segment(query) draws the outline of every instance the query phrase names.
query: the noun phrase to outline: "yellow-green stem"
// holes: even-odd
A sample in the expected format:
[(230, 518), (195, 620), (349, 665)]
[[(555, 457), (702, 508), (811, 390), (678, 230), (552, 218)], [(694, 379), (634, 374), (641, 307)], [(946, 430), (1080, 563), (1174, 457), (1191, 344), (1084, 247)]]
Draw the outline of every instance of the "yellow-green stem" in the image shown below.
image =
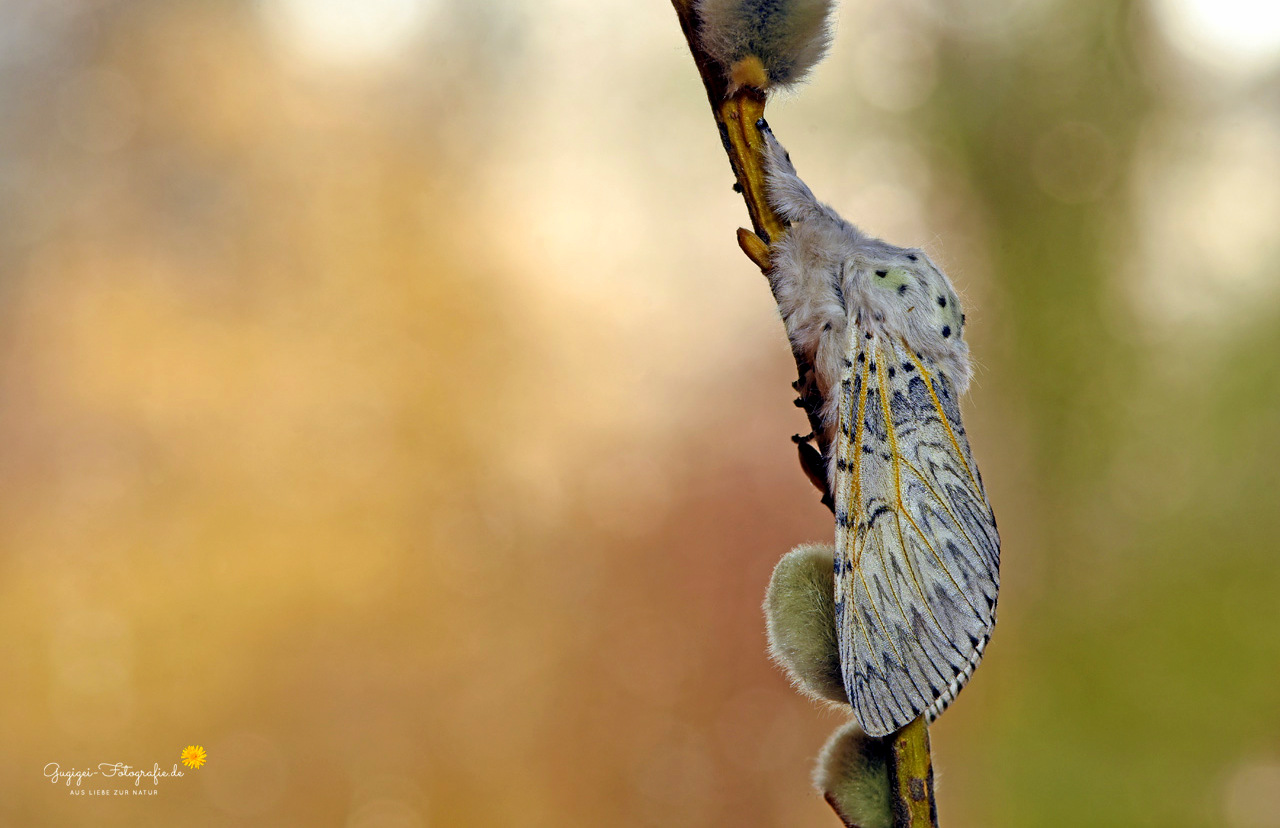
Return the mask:
[(937, 825), (933, 778), (927, 725), (923, 715), (889, 737), (892, 756), (889, 764), (891, 799), (895, 828), (925, 828)]

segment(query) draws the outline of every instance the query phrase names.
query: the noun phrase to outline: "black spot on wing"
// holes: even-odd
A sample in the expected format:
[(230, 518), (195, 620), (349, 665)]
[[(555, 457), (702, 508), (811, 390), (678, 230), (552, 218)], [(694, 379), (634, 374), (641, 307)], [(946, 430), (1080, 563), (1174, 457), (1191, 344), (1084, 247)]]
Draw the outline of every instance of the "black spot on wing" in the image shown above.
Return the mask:
[(923, 380), (918, 376), (912, 378), (904, 390), (900, 388), (893, 393), (890, 404), (891, 414), (895, 428), (901, 430), (912, 424), (923, 423), (936, 418), (933, 404)]

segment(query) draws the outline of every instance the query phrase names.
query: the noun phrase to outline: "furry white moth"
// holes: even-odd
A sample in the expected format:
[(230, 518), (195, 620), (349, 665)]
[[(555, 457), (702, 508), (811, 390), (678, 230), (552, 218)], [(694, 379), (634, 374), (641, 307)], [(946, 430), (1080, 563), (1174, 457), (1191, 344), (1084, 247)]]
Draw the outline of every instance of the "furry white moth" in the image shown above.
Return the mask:
[(744, 85), (760, 87), (788, 86), (799, 82), (823, 57), (830, 42), (830, 33), (827, 21), (834, 0), (695, 0), (700, 25), (699, 40), (706, 52), (721, 66), (730, 84), (729, 93)]
[(873, 737), (891, 733), (923, 714), (933, 720), (952, 702), (978, 665), (994, 625), (999, 578), (999, 536), (961, 421), (958, 402), (970, 379), (969, 351), (963, 337), (964, 316), (952, 284), (921, 250), (901, 248), (867, 236), (818, 201), (796, 173), (786, 152), (766, 128), (764, 158), (769, 203), (791, 229), (771, 247), (771, 283), (793, 347), (810, 361), (825, 402), (821, 417), (831, 448), (827, 462), (836, 512), (835, 605), (843, 686), (860, 726)]

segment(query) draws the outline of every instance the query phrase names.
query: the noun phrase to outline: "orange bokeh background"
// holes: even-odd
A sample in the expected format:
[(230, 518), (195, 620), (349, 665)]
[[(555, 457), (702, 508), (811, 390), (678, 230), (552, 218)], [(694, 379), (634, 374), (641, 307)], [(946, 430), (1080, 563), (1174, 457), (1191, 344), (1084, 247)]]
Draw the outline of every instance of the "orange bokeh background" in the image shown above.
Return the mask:
[[(4, 347), (0, 364), (0, 616), (6, 644), (0, 695), (0, 824), (19, 826), (835, 825), (807, 778), (814, 755), (842, 718), (799, 699), (765, 657), (760, 604), (772, 565), (791, 545), (831, 537), (830, 518), (800, 471), (788, 436), (806, 428), (788, 387), (795, 373), (766, 284), (733, 243), (745, 216), (673, 12), (665, 3), (223, 0), (185, 2), (0, 2), (0, 261)], [(873, 233), (930, 250), (963, 292), (979, 371), (964, 414), (1005, 541), (1001, 623), (977, 678), (933, 730), (942, 825), (1280, 825), (1280, 651), (1278, 534), (1280, 123), (1273, 105), (1280, 82), (1266, 50), (1225, 62), (1198, 47), (1177, 4), (1053, 0), (845, 2), (833, 53), (809, 86), (773, 104), (770, 122), (820, 196)], [(148, 796), (82, 798), (42, 776), (44, 766), (171, 765), (191, 743), (208, 749), (208, 764)]]

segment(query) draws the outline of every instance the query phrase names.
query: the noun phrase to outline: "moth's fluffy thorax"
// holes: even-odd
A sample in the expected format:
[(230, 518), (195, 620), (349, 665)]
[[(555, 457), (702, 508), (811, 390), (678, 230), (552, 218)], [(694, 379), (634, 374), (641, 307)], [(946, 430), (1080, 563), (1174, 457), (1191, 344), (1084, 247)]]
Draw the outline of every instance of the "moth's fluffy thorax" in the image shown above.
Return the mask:
[(772, 246), (770, 282), (793, 347), (812, 365), (825, 402), (822, 419), (828, 430), (834, 430), (839, 394), (831, 393), (846, 373), (852, 338), (870, 333), (896, 343), (935, 361), (962, 394), (971, 375), (967, 344), (963, 340), (964, 315), (957, 294), (946, 277), (921, 250), (899, 247), (866, 235), (818, 200), (796, 174), (787, 154), (770, 134), (766, 134), (767, 195), (775, 211), (791, 224), (788, 232)]

